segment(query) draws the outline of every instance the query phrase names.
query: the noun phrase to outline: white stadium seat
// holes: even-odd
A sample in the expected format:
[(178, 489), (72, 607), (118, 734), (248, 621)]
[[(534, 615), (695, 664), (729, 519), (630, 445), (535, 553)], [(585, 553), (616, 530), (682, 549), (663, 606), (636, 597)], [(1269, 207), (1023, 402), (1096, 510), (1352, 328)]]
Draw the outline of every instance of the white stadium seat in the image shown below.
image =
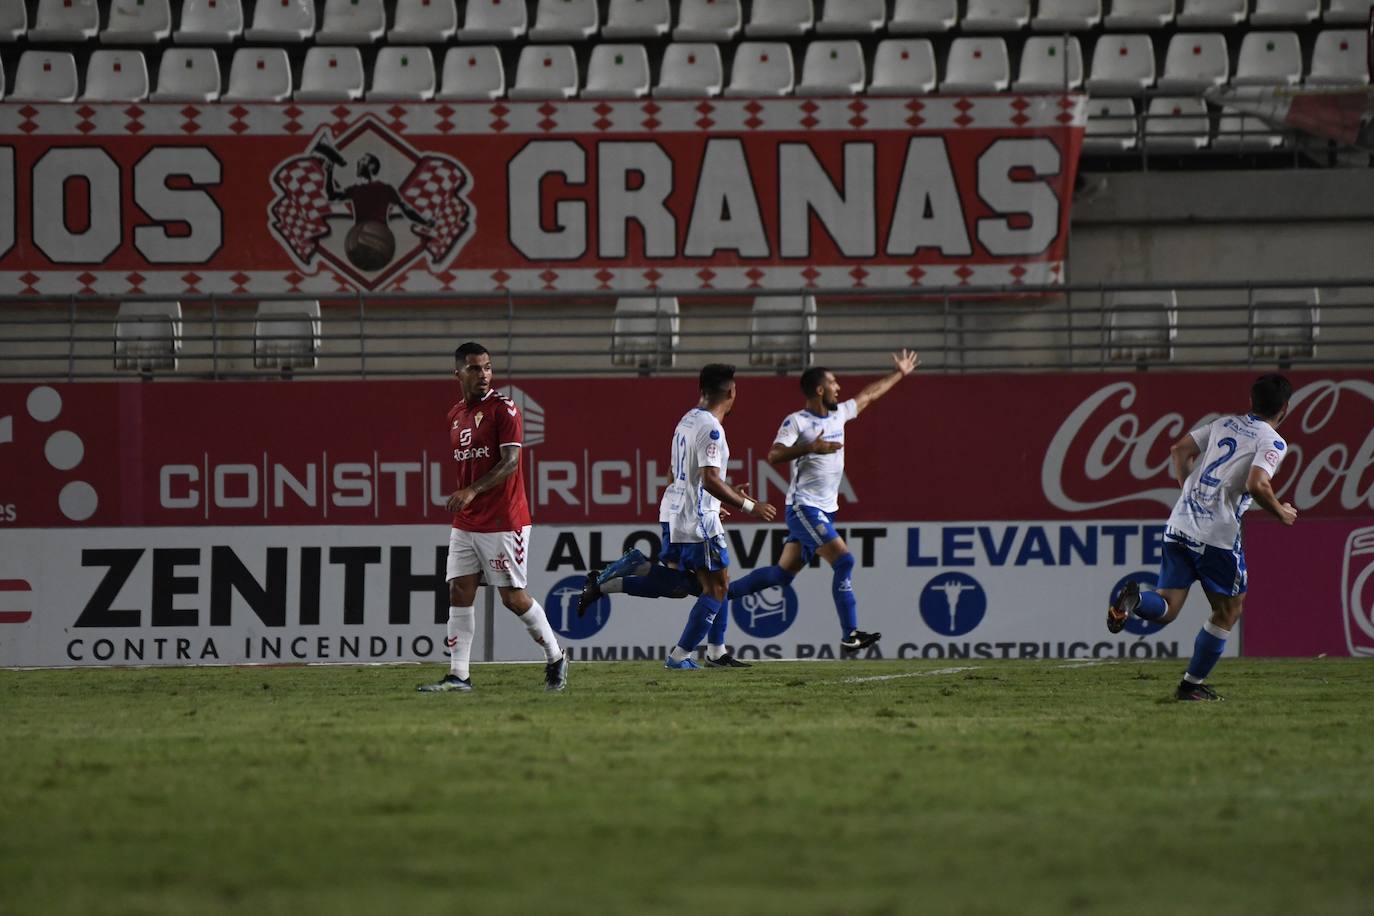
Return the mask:
[(1088, 103), (1088, 115), (1083, 148), (1086, 153), (1120, 152), (1136, 149), (1138, 142), (1135, 101), (1129, 98), (1089, 98)]
[(240, 48), (235, 51), (231, 64), (228, 89), (223, 96), (224, 100), (245, 101), (283, 101), (291, 97), (293, 85), (291, 68), (286, 50), (278, 48)]
[(565, 41), (572, 42), (585, 40), (597, 32), (599, 25), (598, 11), (596, 0), (539, 0), (534, 26), (527, 35), (531, 41)]
[(446, 52), (441, 79), (441, 87), (438, 98), (445, 100), (484, 100), (502, 98), (505, 94), (506, 88), (504, 68), (498, 47), (489, 45), (465, 47), (452, 47)]
[(958, 19), (958, 8), (956, 0), (896, 0), (892, 17), (887, 26), (887, 31), (892, 34), (930, 33), (947, 31), (955, 25)]
[(220, 72), (217, 55), (212, 48), (169, 48), (163, 52), (159, 66), (157, 88), (151, 97), (155, 101), (208, 102), (218, 99), (221, 91)]
[(1301, 82), (1303, 71), (1302, 53), (1297, 32), (1265, 32), (1251, 31), (1244, 36), (1239, 54), (1236, 72), (1232, 80), (1232, 85), (1295, 85)]
[(372, 85), (366, 96), (371, 101), (421, 101), (433, 98), (436, 91), (436, 71), (429, 47), (419, 46), (393, 46), (380, 48), (374, 61), (372, 73)]
[(361, 52), (355, 47), (314, 46), (308, 49), (303, 63), (300, 87), (295, 90), (294, 99), (298, 101), (352, 101), (362, 97), (365, 79)]
[(280, 43), (293, 43), (305, 41), (314, 34), (316, 26), (315, 8), (313, 0), (258, 0), (255, 6), (252, 26), (244, 33), (247, 40)]
[(624, 297), (617, 300), (614, 313), (611, 340), (612, 364), (649, 368), (671, 368), (675, 363), (676, 351), (679, 345), (680, 306), (677, 297)]
[(887, 39), (880, 42), (875, 53), (872, 82), (867, 92), (873, 95), (891, 95), (924, 94), (934, 92), (937, 84), (937, 71), (933, 46), (929, 38), (911, 39)]
[(1330, 85), (1349, 86), (1368, 85), (1369, 79), (1366, 45), (1367, 39), (1366, 33), (1358, 30), (1327, 30), (1319, 33), (1314, 44), (1311, 71), (1306, 80), (1307, 85)]
[[(28, 30), (27, 37), (31, 42), (78, 42), (94, 37), (99, 30), (100, 13), (96, 0), (39, 0), (34, 26)], [(23, 0), (0, 0), (5, 6)]]
[(1210, 87), (1223, 85), (1229, 80), (1229, 55), (1224, 35), (1215, 32), (1205, 33), (1177, 33), (1170, 40), (1166, 54), (1163, 72), (1158, 81), (1158, 87), (1162, 90), (1173, 91), (1200, 91)]
[(1364, 24), (1368, 22), (1371, 9), (1374, 5), (1374, 0), (1330, 0), (1323, 18), (1323, 22), (1335, 24)]
[(606, 21), (602, 29), (602, 36), (607, 39), (654, 38), (666, 36), (671, 26), (671, 11), (668, 0), (610, 0)]
[(106, 29), (100, 33), (100, 41), (109, 44), (156, 44), (170, 36), (172, 19), (169, 0), (112, 0)]
[(681, 0), (678, 9), (678, 23), (673, 32), (673, 39), (680, 42), (731, 41), (741, 29), (742, 11), (739, 0)]
[(318, 301), (277, 300), (259, 302), (254, 325), (254, 368), (278, 368), (287, 371), (297, 368), (315, 368), (321, 345), (321, 309)]
[(586, 85), (581, 94), (581, 98), (641, 98), (648, 94), (650, 87), (650, 72), (647, 51), (643, 45), (633, 44), (598, 44), (593, 48), (588, 67)]
[(814, 24), (814, 12), (811, 0), (754, 0), (745, 34), (751, 37), (793, 37), (803, 35), (811, 30)]
[(1250, 295), (1252, 352), (1254, 356), (1285, 359), (1296, 357), (1310, 358), (1315, 355), (1315, 342), (1319, 334), (1319, 291), (1315, 288), (1286, 288), (1252, 289)]
[(740, 97), (764, 97), (791, 95), (794, 85), (794, 70), (790, 46), (783, 42), (758, 42), (744, 41), (736, 47), (731, 69), (731, 81), (725, 92), (725, 96)]
[(386, 30), (386, 15), (382, 0), (326, 0), (321, 27), (314, 37), (317, 44), (370, 44), (380, 39)]
[(103, 49), (92, 52), (86, 67), (85, 91), (81, 97), (82, 101), (105, 101), (138, 102), (148, 98), (149, 88), (149, 75), (143, 52), (136, 50), (111, 50)]
[(466, 16), (463, 27), (458, 34), (460, 40), (485, 42), (515, 40), (525, 35), (528, 27), (527, 9), (523, 0), (501, 2), (501, 0), (469, 0), (466, 4)]
[(1025, 41), (1021, 53), (1019, 77), (1013, 85), (1015, 91), (1064, 91), (1080, 88), (1083, 78), (1083, 63), (1081, 49), (1078, 38), (1070, 36), (1034, 36)]
[(1057, 32), (1086, 30), (1094, 28), (1102, 21), (1102, 0), (1041, 0), (1037, 8), (1037, 13), (1031, 22), (1031, 30)]
[(550, 45), (546, 46), (526, 45), (521, 51), (517, 67), (515, 83), (508, 94), (511, 99), (564, 99), (577, 97), (579, 84), (578, 65), (573, 47), (569, 45)]
[(1254, 10), (1250, 17), (1250, 23), (1255, 26), (1290, 25), (1300, 25), (1315, 21), (1321, 13), (1321, 0), (1256, 0)]
[(1114, 361), (1140, 363), (1148, 361), (1173, 359), (1173, 344), (1177, 331), (1177, 293), (1173, 290), (1125, 290), (1105, 294), (1104, 305), (1108, 314), (1108, 358)]
[(182, 4), (180, 24), (173, 38), (178, 44), (221, 44), (233, 42), (244, 31), (245, 19), (241, 0), (187, 0)]
[(387, 35), (389, 43), (405, 45), (448, 42), (456, 35), (458, 24), (458, 14), (455, 0), (396, 0), (392, 29)]
[(0, 41), (15, 41), (24, 36), (28, 27), (27, 9), (24, 2), (0, 4)]
[(1182, 8), (1179, 12), (1176, 21), (1177, 26), (1181, 28), (1211, 27), (1222, 28), (1237, 25), (1245, 21), (1248, 13), (1248, 0), (1184, 0)]
[(886, 20), (886, 0), (825, 0), (822, 15), (816, 26), (817, 32), (824, 34), (865, 34), (877, 32), (882, 29)]
[(812, 41), (808, 44), (803, 64), (802, 81), (796, 86), (796, 94), (802, 96), (854, 95), (862, 92), (866, 83), (866, 72), (862, 47), (857, 40), (849, 39)]
[(1155, 29), (1164, 27), (1173, 21), (1175, 10), (1174, 0), (1110, 0), (1111, 8), (1104, 20), (1105, 27), (1109, 29)]
[(22, 53), (16, 72), (14, 89), (10, 97), (10, 101), (52, 101), (69, 102), (76, 100), (78, 89), (78, 79), (75, 59), (72, 53), (29, 50)]
[(754, 299), (750, 314), (749, 345), (750, 363), (756, 365), (791, 366), (803, 364), (807, 357), (816, 351), (816, 302), (814, 296), (762, 296)]
[(1010, 68), (1007, 47), (1004, 38), (962, 37), (952, 40), (948, 54), (944, 79), (941, 85), (942, 93), (958, 94), (999, 92), (1007, 89), (1010, 79)]
[(1016, 31), (1024, 28), (1030, 20), (1030, 0), (968, 0), (965, 14), (961, 26), (964, 32), (1003, 32)]
[(659, 80), (653, 91), (653, 95), (664, 97), (715, 97), (723, 91), (723, 65), (718, 45), (711, 43), (693, 43), (673, 42), (665, 48), (660, 66)]
[(1240, 152), (1261, 152), (1276, 149), (1284, 143), (1284, 137), (1277, 133), (1262, 119), (1224, 108), (1218, 124), (1217, 132), (1212, 142), (1212, 148)]
[(1098, 37), (1094, 50), (1087, 88), (1090, 94), (1134, 94), (1154, 85), (1156, 76), (1154, 51), (1150, 35), (1130, 34), (1125, 35), (1105, 34)]
[(1205, 101), (1197, 97), (1156, 97), (1150, 100), (1145, 128), (1145, 148), (1152, 152), (1178, 152), (1201, 149), (1209, 143), (1210, 123)]
[(114, 366), (116, 370), (146, 372), (154, 370), (176, 370), (177, 358), (182, 346), (182, 313), (180, 302), (140, 302), (120, 303), (115, 320)]

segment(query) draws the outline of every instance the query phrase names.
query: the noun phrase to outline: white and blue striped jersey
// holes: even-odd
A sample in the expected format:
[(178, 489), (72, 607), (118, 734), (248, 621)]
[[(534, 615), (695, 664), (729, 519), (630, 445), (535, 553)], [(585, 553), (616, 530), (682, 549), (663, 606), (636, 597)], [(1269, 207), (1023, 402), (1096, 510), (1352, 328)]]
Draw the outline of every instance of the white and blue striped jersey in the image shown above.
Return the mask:
[(1184, 535), (1189, 540), (1229, 550), (1237, 549), (1240, 541), (1241, 515), (1251, 507), (1252, 499), (1247, 490), (1247, 480), (1251, 467), (1262, 467), (1271, 477), (1275, 475), (1286, 453), (1286, 442), (1269, 423), (1250, 415), (1233, 415), (1221, 417), (1190, 432), (1201, 451), (1167, 523), (1167, 531)]
[(729, 459), (729, 451), (723, 427), (711, 412), (702, 408), (692, 408), (679, 422), (674, 432), (671, 450), (671, 468), (674, 480), (668, 491), (671, 541), (675, 544), (700, 543), (724, 533), (719, 514), (721, 504), (719, 499), (707, 492), (702, 485), (702, 468), (709, 467), (720, 469), (723, 478)]
[[(786, 499), (787, 504), (812, 507), (827, 512), (835, 512), (838, 508), (838, 495), (844, 472), (844, 449), (828, 454), (805, 454), (791, 461), (791, 480)], [(844, 425), (857, 416), (858, 410), (855, 399), (849, 399), (823, 417), (804, 409), (785, 418), (774, 440), (778, 445), (791, 446), (799, 442), (807, 443), (820, 439), (844, 443)]]

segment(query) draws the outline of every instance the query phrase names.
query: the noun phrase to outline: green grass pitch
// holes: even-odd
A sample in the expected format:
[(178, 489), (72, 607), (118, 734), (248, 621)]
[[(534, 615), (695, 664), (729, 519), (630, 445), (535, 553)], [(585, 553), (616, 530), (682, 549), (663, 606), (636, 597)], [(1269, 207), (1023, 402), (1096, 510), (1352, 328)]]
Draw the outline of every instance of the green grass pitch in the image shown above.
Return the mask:
[(760, 914), (1374, 914), (1374, 664), (1348, 660), (1226, 660), (1213, 678), (1224, 704), (1166, 702), (1181, 670), (1179, 661), (1076, 666), (1066, 662), (775, 663), (744, 670), (667, 671), (652, 663), (574, 664), (567, 694), (544, 695), (539, 666), (478, 666), (472, 695), (417, 695), (414, 686), (439, 674), (438, 667), (131, 670), (0, 672), (0, 913), (654, 914), (682, 912)]

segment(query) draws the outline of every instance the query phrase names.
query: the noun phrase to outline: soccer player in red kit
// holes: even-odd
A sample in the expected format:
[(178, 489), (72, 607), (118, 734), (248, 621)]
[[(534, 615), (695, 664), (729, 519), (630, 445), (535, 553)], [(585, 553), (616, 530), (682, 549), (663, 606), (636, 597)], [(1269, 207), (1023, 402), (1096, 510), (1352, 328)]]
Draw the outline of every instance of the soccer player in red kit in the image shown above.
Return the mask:
[(447, 500), (447, 508), (454, 513), (447, 566), (450, 606), (446, 643), (451, 653), (451, 671), (439, 682), (418, 687), (421, 692), (471, 691), (470, 656), (475, 630), (475, 597), (481, 575), (496, 586), (505, 607), (516, 614), (545, 655), (545, 690), (560, 691), (566, 689), (568, 661), (540, 604), (527, 593), (527, 561), (531, 527), (520, 458), (523, 435), (522, 418), (516, 404), (492, 388), (492, 366), (488, 351), (478, 343), (468, 341), (455, 350), (456, 371), (463, 397), (447, 414), (452, 453), (457, 465), (457, 488)]

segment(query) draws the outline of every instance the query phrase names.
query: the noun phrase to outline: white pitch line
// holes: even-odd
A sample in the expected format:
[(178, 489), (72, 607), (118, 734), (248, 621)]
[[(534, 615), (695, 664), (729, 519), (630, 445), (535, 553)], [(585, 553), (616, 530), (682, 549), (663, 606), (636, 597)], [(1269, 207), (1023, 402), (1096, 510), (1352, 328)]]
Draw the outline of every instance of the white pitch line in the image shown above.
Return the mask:
[(964, 667), (952, 667), (916, 672), (886, 675), (859, 677), (851, 677), (843, 679), (843, 683), (855, 683), (881, 681), (917, 677), (926, 677), (957, 674), (961, 672), (977, 670), (979, 666), (968, 666)]
[(1104, 665), (1117, 664), (1120, 660), (1112, 659), (1106, 659), (1102, 660), (1088, 660), (1054, 666), (1060, 669), (1074, 669), (1091, 667)]

